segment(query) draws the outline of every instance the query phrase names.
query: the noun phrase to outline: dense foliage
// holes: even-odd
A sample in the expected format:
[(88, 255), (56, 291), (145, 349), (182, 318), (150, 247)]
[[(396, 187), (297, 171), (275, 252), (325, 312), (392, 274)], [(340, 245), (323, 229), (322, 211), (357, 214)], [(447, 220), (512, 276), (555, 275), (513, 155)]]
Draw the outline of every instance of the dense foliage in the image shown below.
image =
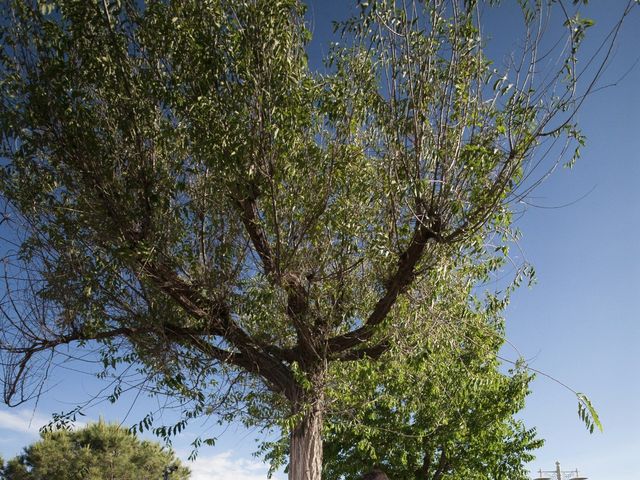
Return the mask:
[(74, 431), (65, 430), (42, 433), (39, 441), (25, 448), (23, 454), (7, 462), (3, 469), (0, 464), (0, 478), (7, 480), (159, 480), (163, 477), (166, 468), (171, 480), (186, 480), (190, 477), (188, 469), (182, 466), (172, 452), (163, 448), (157, 443), (139, 440), (127, 430), (117, 425), (98, 422)]
[[(328, 420), (325, 430), (325, 479), (357, 479), (376, 464), (394, 480), (484, 479), (499, 480), (525, 480), (529, 478), (524, 465), (534, 459), (532, 452), (544, 443), (535, 437), (535, 429), (527, 429), (514, 415), (524, 406), (530, 376), (519, 368), (505, 375), (499, 371), (495, 355), (500, 340), (486, 337), (487, 332), (468, 331), (462, 339), (459, 332), (451, 332), (447, 337), (431, 338), (419, 354), (400, 355), (394, 361), (377, 363), (368, 368), (362, 363), (350, 374), (358, 380), (348, 392), (342, 392), (339, 408)], [(458, 338), (460, 342), (452, 342), (451, 338)]]

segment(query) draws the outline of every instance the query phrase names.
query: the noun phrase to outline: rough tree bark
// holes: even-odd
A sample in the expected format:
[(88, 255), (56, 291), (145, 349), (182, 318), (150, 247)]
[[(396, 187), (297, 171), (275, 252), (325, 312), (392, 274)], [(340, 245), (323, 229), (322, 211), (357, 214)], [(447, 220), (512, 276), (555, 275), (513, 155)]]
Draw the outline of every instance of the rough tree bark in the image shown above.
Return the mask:
[[(314, 401), (310, 405), (306, 405), (307, 410), (303, 417), (291, 433), (290, 442), (290, 452), (288, 476), (288, 480), (321, 480), (322, 476), (322, 425), (324, 409), (324, 396), (321, 392), (317, 392)], [(303, 404), (300, 408), (304, 408)]]

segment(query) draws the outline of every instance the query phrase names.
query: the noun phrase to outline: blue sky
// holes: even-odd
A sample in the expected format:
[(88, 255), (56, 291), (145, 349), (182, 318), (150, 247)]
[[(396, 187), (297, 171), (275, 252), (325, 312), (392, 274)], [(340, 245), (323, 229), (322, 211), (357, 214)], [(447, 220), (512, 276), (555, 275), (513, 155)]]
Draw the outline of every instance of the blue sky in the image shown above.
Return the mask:
[[(533, 203), (547, 207), (576, 203), (562, 208), (528, 208), (518, 225), (524, 234), (520, 245), (529, 261), (536, 266), (538, 283), (532, 290), (523, 289), (517, 293), (506, 314), (509, 339), (531, 366), (592, 397), (604, 424), (604, 433), (588, 434), (577, 419), (575, 399), (563, 387), (539, 375), (522, 416), (528, 424), (537, 426), (540, 436), (547, 440), (532, 468), (552, 469), (557, 459), (566, 470), (578, 468), (592, 479), (633, 480), (640, 476), (637, 461), (640, 450), (640, 415), (639, 404), (640, 330), (638, 300), (640, 292), (640, 261), (638, 255), (640, 244), (640, 92), (640, 69), (636, 64), (640, 55), (640, 12), (636, 11), (628, 20), (602, 84), (614, 83), (631, 68), (627, 76), (616, 85), (596, 93), (588, 100), (578, 118), (588, 140), (584, 155), (573, 170), (560, 170), (533, 194)], [(592, 32), (595, 38), (604, 31), (624, 1), (595, 2), (588, 14), (599, 21)], [(504, 348), (505, 356), (518, 355), (513, 349)]]
[[(640, 57), (640, 8), (627, 21), (602, 85), (622, 80), (590, 97), (578, 117), (588, 142), (581, 159), (573, 170), (560, 169), (533, 193), (526, 211), (517, 224), (523, 233), (519, 246), (527, 260), (536, 267), (538, 282), (533, 288), (518, 291), (506, 313), (509, 345), (501, 353), (508, 359), (523, 355), (534, 368), (592, 397), (604, 424), (604, 433), (588, 434), (576, 415), (576, 400), (566, 388), (539, 374), (521, 417), (531, 426), (536, 426), (545, 443), (530, 468), (552, 470), (557, 459), (565, 470), (577, 468), (592, 479), (636, 480), (640, 475), (637, 461), (640, 450), (640, 377), (640, 330), (638, 300), (640, 296), (640, 98), (640, 67), (635, 64)], [(52, 377), (51, 388), (38, 404), (12, 409), (0, 405), (0, 455), (8, 458), (37, 437), (37, 429), (52, 412), (68, 408), (79, 395), (93, 393), (98, 385), (92, 377), (61, 369)], [(199, 461), (194, 466), (194, 480), (222, 479), (255, 480), (265, 477), (266, 468), (250, 456), (258, 433), (232, 426), (215, 448), (203, 448)], [(309, 51), (312, 64), (318, 65), (331, 31), (330, 19), (344, 16), (349, 2), (316, 1), (310, 6), (315, 38)], [(625, 4), (624, 0), (593, 1), (587, 15), (597, 20), (591, 37), (599, 38)], [(116, 405), (102, 404), (90, 410), (90, 416), (122, 421), (134, 397), (128, 396)], [(195, 426), (175, 442), (176, 449), (184, 458), (199, 427)], [(139, 399), (128, 419), (140, 418), (154, 406)], [(501, 27), (500, 36), (509, 37), (509, 17), (497, 18), (493, 28)]]

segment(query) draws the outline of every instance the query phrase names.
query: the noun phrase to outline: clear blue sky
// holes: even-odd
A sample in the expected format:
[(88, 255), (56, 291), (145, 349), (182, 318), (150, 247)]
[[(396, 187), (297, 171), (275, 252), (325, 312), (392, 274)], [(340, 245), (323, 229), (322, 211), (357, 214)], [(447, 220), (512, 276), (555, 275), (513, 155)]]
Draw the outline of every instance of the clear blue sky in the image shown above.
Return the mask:
[[(618, 84), (592, 95), (578, 117), (589, 142), (574, 170), (559, 170), (534, 193), (530, 200), (540, 207), (527, 206), (526, 214), (517, 222), (524, 236), (519, 244), (527, 260), (537, 267), (538, 285), (518, 291), (507, 311), (508, 338), (513, 347), (505, 347), (503, 356), (515, 359), (520, 353), (529, 360), (529, 365), (592, 397), (604, 424), (604, 433), (588, 434), (576, 415), (576, 401), (570, 392), (553, 381), (539, 375), (522, 416), (530, 426), (535, 426), (546, 443), (530, 467), (552, 470), (557, 459), (565, 469), (579, 469), (593, 480), (635, 480), (640, 478), (640, 381), (640, 328), (638, 300), (640, 296), (640, 110), (640, 66), (634, 66), (640, 56), (640, 9), (636, 9), (625, 27), (602, 84), (614, 82), (630, 69)], [(21, 447), (33, 440), (38, 427), (51, 412), (67, 408), (64, 402), (95, 391), (97, 383), (89, 377), (70, 371), (57, 371), (51, 389), (36, 406), (11, 410), (0, 406), (0, 454), (6, 458), (19, 452)], [(250, 456), (256, 434), (232, 426), (215, 448), (203, 449), (194, 480), (217, 479), (256, 480), (264, 477), (265, 469)], [(311, 64), (318, 66), (331, 34), (331, 19), (345, 17), (350, 1), (312, 1), (309, 14), (315, 38), (309, 50)], [(623, 0), (594, 1), (587, 14), (598, 21), (590, 34), (597, 40), (627, 2)], [(130, 395), (114, 407), (103, 403), (90, 411), (91, 418), (123, 419), (133, 399)], [(495, 38), (508, 38), (511, 19), (506, 15), (489, 25), (496, 30)], [(175, 442), (175, 446), (186, 458), (196, 427)], [(128, 420), (139, 418), (155, 406), (143, 399), (137, 402)]]

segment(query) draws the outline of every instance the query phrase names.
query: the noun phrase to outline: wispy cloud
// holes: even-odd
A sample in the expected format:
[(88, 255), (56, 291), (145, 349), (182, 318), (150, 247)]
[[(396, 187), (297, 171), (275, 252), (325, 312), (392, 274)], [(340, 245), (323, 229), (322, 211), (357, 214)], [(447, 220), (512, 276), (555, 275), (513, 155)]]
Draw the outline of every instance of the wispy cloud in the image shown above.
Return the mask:
[[(0, 408), (0, 432), (7, 431), (35, 436), (39, 434), (40, 428), (50, 423), (52, 418), (29, 409), (24, 408), (17, 410), (11, 410)], [(87, 424), (78, 421), (73, 424), (75, 428), (81, 428)]]
[(39, 433), (39, 429), (50, 421), (49, 418), (27, 409), (23, 409), (14, 411), (8, 410), (0, 410), (0, 431), (6, 430), (18, 433), (36, 435)]
[[(261, 462), (254, 459), (240, 458), (234, 458), (234, 451), (228, 451), (210, 456), (199, 456), (193, 463), (187, 463), (187, 466), (192, 470), (191, 480), (264, 480), (267, 478), (268, 466)], [(281, 476), (273, 475), (272, 480), (282, 480)]]

